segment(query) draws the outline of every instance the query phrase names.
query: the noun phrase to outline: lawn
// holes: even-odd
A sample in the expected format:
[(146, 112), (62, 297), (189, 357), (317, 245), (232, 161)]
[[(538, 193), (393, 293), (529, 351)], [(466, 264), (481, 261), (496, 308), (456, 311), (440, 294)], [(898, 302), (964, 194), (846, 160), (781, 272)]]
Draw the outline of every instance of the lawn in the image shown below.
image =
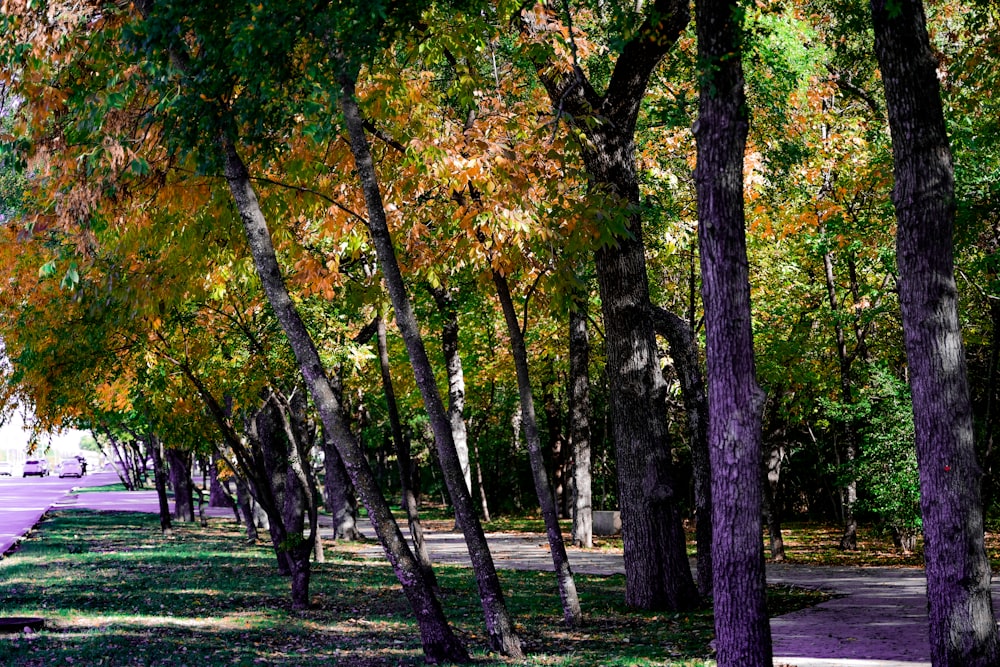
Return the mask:
[[(5, 616), (45, 616), (47, 629), (31, 635), (0, 635), (0, 662), (4, 667), (54, 665), (423, 665), (417, 632), (399, 587), (387, 566), (358, 559), (330, 544), (326, 563), (316, 565), (312, 582), (313, 609), (300, 613), (290, 610), (287, 581), (275, 572), (273, 553), (261, 546), (247, 546), (244, 534), (228, 520), (213, 520), (207, 528), (178, 523), (172, 537), (161, 536), (156, 516), (131, 513), (62, 511), (50, 513), (14, 554), (0, 562), (0, 609)], [(638, 613), (623, 608), (623, 577), (576, 577), (587, 619), (584, 628), (571, 631), (562, 626), (558, 596), (551, 573), (500, 572), (510, 607), (530, 655), (526, 665), (705, 665), (710, 663), (712, 630), (710, 610), (684, 614)], [(446, 611), (469, 648), (485, 664), (506, 664), (487, 653), (482, 636), (482, 617), (470, 569), (444, 566), (437, 568)], [(772, 588), (768, 604), (782, 614), (826, 599), (816, 592)]]

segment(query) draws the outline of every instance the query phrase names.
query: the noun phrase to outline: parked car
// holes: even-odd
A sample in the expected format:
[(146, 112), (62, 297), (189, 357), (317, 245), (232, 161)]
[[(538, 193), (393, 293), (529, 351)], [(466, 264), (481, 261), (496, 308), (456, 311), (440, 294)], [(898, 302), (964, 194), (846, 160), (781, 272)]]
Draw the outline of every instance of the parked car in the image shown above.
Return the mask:
[(72, 457), (61, 460), (59, 471), (59, 478), (70, 477), (75, 477), (80, 478), (83, 474), (83, 468), (80, 461), (76, 457)]
[(13, 463), (6, 461), (2, 461), (0, 464), (0, 476), (12, 476), (13, 472)]
[(23, 477), (34, 476), (44, 477), (49, 475), (48, 462), (44, 459), (30, 459), (25, 462), (23, 470)]

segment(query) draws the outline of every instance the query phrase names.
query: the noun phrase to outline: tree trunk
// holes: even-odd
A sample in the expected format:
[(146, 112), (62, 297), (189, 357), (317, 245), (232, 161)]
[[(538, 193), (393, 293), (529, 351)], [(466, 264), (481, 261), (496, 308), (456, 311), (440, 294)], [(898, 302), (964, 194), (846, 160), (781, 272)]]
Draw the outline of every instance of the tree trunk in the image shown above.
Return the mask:
[(209, 473), (210, 494), (209, 495), (209, 507), (226, 507), (236, 510), (237, 521), (239, 521), (239, 513), (234, 501), (226, 487), (219, 479), (219, 461), (221, 460), (216, 451), (213, 451)]
[(383, 387), (385, 395), (393, 441), (395, 446), (401, 489), (401, 498), (407, 518), (412, 541), (419, 564), (429, 585), (436, 589), (437, 581), (423, 535), (423, 530), (419, 517), (416, 496), (413, 489), (411, 452), (409, 440), (404, 437), (390, 371), (385, 321), (380, 315), (377, 320), (377, 343)]
[(367, 509), (373, 525), (419, 624), (425, 657), (430, 662), (469, 662), (469, 655), (449, 626), (437, 598), (424, 580), (418, 564), (409, 549), (376, 482), (359, 443), (346, 427), (341, 406), (326, 375), (316, 348), (287, 291), (265, 220), (245, 166), (237, 153), (231, 139), (222, 136), (222, 155), (225, 167), (225, 176), (241, 218), (255, 265), (269, 302), (285, 332), (322, 421), (324, 429), (335, 443), (351, 479)]
[(764, 396), (755, 378), (743, 193), (743, 164), (748, 126), (742, 66), (739, 8), (734, 0), (696, 0), (695, 7), (701, 83), (696, 131), (697, 153), (696, 181), (702, 285), (707, 345), (706, 353), (709, 396), (709, 436), (712, 478), (714, 599), (717, 659), (719, 667), (763, 667), (772, 665), (770, 628), (766, 608), (766, 590), (761, 518), (761, 436)]
[(775, 494), (780, 478), (780, 470), (783, 453), (781, 447), (765, 447), (764, 460), (762, 466), (762, 506), (769, 536), (771, 559), (776, 562), (781, 562), (785, 560), (784, 544), (781, 529), (781, 517)]
[(445, 287), (431, 288), (430, 291), (444, 321), (442, 331), (442, 350), (447, 371), (448, 383), (448, 415), (451, 425), (456, 451), (467, 488), (472, 492), (471, 471), (468, 446), (467, 426), (464, 417), (465, 393), (464, 373), (459, 350), (459, 325), (453, 300), (449, 291)]
[(478, 585), (491, 647), (507, 657), (516, 658), (524, 657), (521, 643), (508, 612), (493, 560), (467, 485), (455, 445), (450, 420), (445, 412), (399, 267), (387, 223), (377, 176), (355, 97), (355, 80), (345, 73), (341, 79), (342, 91), (341, 104), (350, 139), (351, 149), (366, 201), (370, 236), (376, 249), (384, 280), (392, 301), (397, 324), (406, 345), (417, 386), (420, 390), (434, 436), (442, 471), (456, 514), (456, 519), (464, 533)]
[(872, 0), (876, 52), (884, 84), (893, 146), (895, 185), (892, 199), (896, 210), (899, 291), (915, 425), (915, 436), (920, 478), (932, 661), (935, 666), (983, 667), (1000, 663), (1000, 650), (990, 594), (990, 567), (984, 547), (984, 527), (980, 492), (981, 474), (974, 450), (972, 412), (958, 315), (952, 241), (955, 207), (953, 168), (941, 103), (936, 60), (929, 43), (921, 0)]
[(528, 449), (534, 484), (541, 508), (563, 608), (565, 623), (570, 626), (577, 626), (582, 621), (580, 603), (561, 532), (555, 498), (546, 473), (538, 428), (530, 379), (527, 353), (522, 331), (519, 324), (506, 278), (494, 269), (493, 279), (508, 329), (516, 371), (522, 417), (521, 423)]
[(572, 533), (573, 545), (590, 549), (593, 545), (590, 430), (589, 345), (587, 327), (586, 300), (578, 299), (570, 313), (569, 354), (570, 408), (569, 428), (573, 462), (573, 484)]
[(357, 500), (347, 471), (335, 445), (324, 430), (322, 442), (325, 454), (325, 477), (324, 481), (326, 509), (332, 514), (333, 536), (336, 540), (356, 541), (362, 539), (362, 535), (357, 526), (358, 516)]
[(654, 319), (657, 333), (667, 340), (674, 367), (679, 379), (686, 417), (686, 429), (691, 451), (696, 526), (697, 580), (699, 593), (706, 598), (713, 595), (711, 466), (708, 436), (709, 412), (705, 387), (699, 363), (696, 343), (690, 323), (677, 315), (662, 308), (654, 308)]
[[(608, 382), (616, 389), (610, 395), (611, 421), (616, 452), (626, 583), (626, 603), (634, 608), (680, 610), (698, 606), (699, 599), (685, 550), (685, 540), (678, 503), (681, 499), (673, 475), (665, 402), (666, 386), (661, 374), (652, 321), (640, 214), (641, 202), (636, 171), (634, 131), (640, 103), (653, 70), (689, 22), (687, 0), (657, 0), (650, 5), (648, 15), (622, 49), (604, 95), (599, 97), (578, 65), (568, 68), (546, 61), (536, 63), (538, 74), (558, 112), (571, 116), (589, 140), (582, 145), (583, 158), (594, 194), (606, 199), (605, 212), (620, 216), (626, 233), (606, 238), (594, 255), (606, 332)], [(537, 30), (537, 22), (524, 21), (524, 31)]]
[(483, 517), (483, 521), (489, 523), (491, 520), (490, 515), (481, 466), (480, 457), (477, 445), (474, 440), (473, 445), (475, 460), (475, 465), (477, 476), (477, 481), (480, 493), (480, 500)]
[(165, 458), (168, 464), (169, 477), (174, 493), (174, 500), (175, 504), (173, 518), (180, 521), (189, 522), (194, 522), (194, 504), (191, 474), (191, 453), (171, 448), (164, 448)]
[(556, 503), (557, 515), (560, 519), (567, 517), (562, 513), (564, 495), (567, 490), (565, 475), (567, 452), (564, 440), (560, 407), (556, 397), (555, 390), (557, 383), (553, 360), (550, 356), (546, 361), (547, 369), (546, 377), (542, 383), (542, 401), (548, 434), (549, 456), (551, 463), (552, 491)]
[(171, 515), (167, 493), (167, 475), (162, 444), (156, 436), (150, 436), (147, 441), (149, 452), (153, 460), (154, 470), (154, 481), (158, 499), (161, 529), (164, 535), (169, 535), (172, 531)]

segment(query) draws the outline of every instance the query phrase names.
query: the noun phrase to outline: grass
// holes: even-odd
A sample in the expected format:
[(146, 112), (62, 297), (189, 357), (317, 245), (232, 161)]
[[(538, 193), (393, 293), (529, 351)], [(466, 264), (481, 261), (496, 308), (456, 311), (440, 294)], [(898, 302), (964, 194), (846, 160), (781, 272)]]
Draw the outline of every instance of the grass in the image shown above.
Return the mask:
[[(8, 667), (55, 665), (359, 665), (423, 665), (416, 629), (399, 586), (387, 566), (358, 559), (331, 546), (327, 551), (328, 563), (316, 564), (311, 589), (313, 608), (302, 613), (290, 610), (287, 581), (275, 572), (273, 553), (264, 547), (246, 545), (243, 533), (229, 521), (213, 520), (207, 528), (179, 524), (170, 538), (161, 536), (155, 515), (76, 510), (52, 512), (9, 559), (0, 562), (0, 609), (5, 616), (45, 616), (47, 629), (32, 635), (0, 635), (0, 663)], [(711, 611), (677, 614), (632, 612), (623, 607), (623, 577), (576, 577), (587, 619), (585, 627), (571, 631), (562, 626), (558, 596), (550, 573), (500, 572), (509, 605), (530, 656), (526, 665), (668, 665), (691, 667), (710, 664)], [(443, 566), (436, 569), (443, 589), (443, 604), (458, 633), (483, 664), (506, 664), (485, 652), (481, 611), (469, 569)], [(769, 605), (782, 613), (817, 603), (826, 597), (812, 591), (772, 588)]]
[(116, 483), (99, 486), (83, 487), (78, 488), (73, 492), (78, 493), (108, 492), (129, 491), (122, 482), (118, 482)]

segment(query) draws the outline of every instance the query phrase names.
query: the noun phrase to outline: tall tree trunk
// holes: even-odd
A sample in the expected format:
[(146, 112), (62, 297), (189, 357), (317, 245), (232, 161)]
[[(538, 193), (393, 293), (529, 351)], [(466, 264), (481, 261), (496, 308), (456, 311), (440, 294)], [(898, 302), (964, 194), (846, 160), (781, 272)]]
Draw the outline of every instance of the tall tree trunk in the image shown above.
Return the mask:
[(418, 561), (426, 579), (432, 587), (437, 588), (437, 581), (423, 535), (423, 531), (418, 512), (417, 501), (412, 482), (412, 462), (409, 442), (404, 436), (391, 377), (388, 352), (385, 320), (380, 315), (377, 320), (377, 343), (383, 387), (386, 400), (392, 436), (395, 447), (400, 479), (402, 503), (407, 516), (409, 530)]
[(697, 144), (696, 188), (697, 192), (702, 285), (707, 341), (706, 355), (709, 396), (709, 436), (712, 476), (714, 600), (717, 660), (720, 667), (763, 667), (772, 665), (770, 628), (766, 608), (766, 590), (761, 518), (761, 436), (764, 395), (755, 378), (743, 193), (743, 164), (748, 126), (741, 55), (740, 10), (736, 0), (696, 0), (695, 5), (700, 76), (699, 114), (695, 136)]
[[(857, 432), (853, 421), (849, 420), (844, 426), (845, 454), (850, 476), (842, 491), (843, 499), (842, 507), (844, 522), (844, 529), (840, 542), (840, 548), (844, 550), (857, 550), (857, 522), (854, 511), (857, 500), (857, 481), (854, 476), (855, 472), (854, 464), (857, 458)], [(838, 317), (840, 307), (836, 292), (836, 284), (833, 267), (833, 257), (831, 252), (826, 252), (823, 257), (825, 281), (829, 303), (833, 317), (840, 374), (841, 400), (845, 405), (850, 405), (853, 399), (850, 375), (851, 359), (848, 354), (844, 328)], [(826, 230), (821, 223), (819, 230), (822, 235)]]
[(563, 518), (562, 509), (564, 505), (563, 499), (567, 489), (565, 481), (565, 472), (568, 457), (563, 434), (561, 411), (556, 397), (555, 390), (557, 383), (553, 360), (550, 356), (546, 362), (546, 378), (543, 382), (542, 393), (543, 410), (545, 414), (551, 465), (552, 489), (556, 504), (557, 516)]
[(984, 546), (984, 527), (980, 492), (981, 474), (974, 448), (972, 413), (958, 314), (952, 243), (955, 208), (953, 169), (941, 102), (935, 55), (930, 48), (922, 0), (872, 0), (876, 52), (884, 84), (894, 155), (895, 184), (892, 196), (897, 218), (897, 257), (900, 300), (914, 415), (916, 448), (920, 477), (932, 662), (936, 666), (983, 667), (1000, 663), (997, 629), (991, 604), (990, 569)]
[(689, 322), (669, 311), (656, 307), (653, 312), (656, 331), (667, 341), (671, 358), (680, 383), (686, 418), (686, 430), (691, 450), (696, 523), (697, 579), (699, 593), (705, 597), (711, 597), (713, 592), (711, 467), (708, 437), (709, 412), (707, 396), (698, 358), (698, 353), (693, 331)]
[(177, 520), (187, 522), (194, 522), (194, 504), (191, 474), (191, 452), (183, 451), (172, 448), (164, 448), (165, 458), (168, 464), (169, 477), (174, 493), (174, 500), (175, 504), (173, 517)]
[(153, 461), (154, 473), (154, 482), (157, 494), (161, 529), (166, 536), (172, 532), (172, 524), (167, 493), (167, 472), (164, 460), (164, 448), (158, 437), (150, 436), (147, 441), (149, 453)]
[(569, 352), (570, 407), (569, 428), (573, 462), (573, 480), (572, 537), (574, 545), (592, 549), (593, 543), (590, 425), (589, 346), (587, 326), (586, 299), (577, 299), (570, 313)]
[(781, 517), (775, 491), (778, 487), (780, 476), (780, 471), (783, 452), (781, 446), (765, 447), (764, 460), (761, 468), (762, 480), (762, 506), (769, 537), (771, 557), (773, 561), (780, 562), (785, 560), (784, 546), (781, 528)]
[(484, 521), (488, 523), (491, 521), (487, 497), (484, 483), (480, 457), (477, 444), (473, 441), (473, 451), (475, 458), (475, 465), (480, 495), (480, 502)]
[(459, 326), (456, 309), (450, 292), (444, 287), (429, 288), (443, 320), (442, 337), (442, 349), (448, 377), (448, 413), (457, 454), (467, 488), (472, 492), (471, 471), (468, 444), (467, 427), (464, 416), (465, 396), (464, 372), (459, 351)]
[(565, 623), (570, 626), (577, 626), (582, 621), (580, 603), (561, 532), (555, 499), (545, 468), (530, 379), (526, 347), (506, 278), (494, 269), (493, 279), (506, 322), (516, 371), (522, 417), (521, 423), (528, 449), (534, 484), (541, 508), (563, 608)]
[(284, 282), (264, 216), (250, 181), (249, 175), (230, 138), (221, 137), (222, 155), (225, 167), (225, 176), (243, 224), (256, 269), (270, 303), (287, 336), (326, 431), (335, 443), (351, 479), (369, 513), (370, 518), (382, 545), (418, 621), (425, 656), (428, 661), (468, 663), (470, 659), (463, 645), (454, 634), (433, 591), (424, 580), (418, 564), (409, 549), (376, 482), (361, 447), (345, 424), (341, 405), (327, 377), (315, 346), (291, 299)]
[(393, 305), (396, 322), (406, 345), (417, 386), (420, 390), (434, 436), (442, 471), (456, 514), (456, 519), (463, 531), (477, 581), (491, 647), (508, 657), (523, 658), (521, 643), (508, 612), (493, 560), (467, 485), (454, 442), (451, 424), (440, 397), (435, 379), (399, 267), (386, 218), (377, 176), (355, 96), (355, 82), (353, 76), (345, 72), (341, 78), (342, 91), (341, 102), (356, 168), (362, 185), (368, 212), (368, 228), (379, 259), (384, 281)]
[[(666, 386), (660, 371), (652, 320), (642, 232), (641, 201), (636, 170), (634, 132), (640, 104), (653, 69), (676, 41), (689, 21), (687, 0), (655, 0), (648, 9), (647, 17), (621, 51), (604, 96), (598, 95), (575, 62), (569, 68), (546, 61), (535, 63), (540, 78), (558, 112), (572, 117), (589, 140), (582, 145), (583, 160), (594, 191), (607, 198), (607, 209), (623, 217), (625, 233), (595, 251), (595, 262), (606, 330), (607, 374), (615, 391), (610, 394), (611, 422), (618, 466), (619, 499), (622, 519), (627, 604), (635, 608), (680, 610), (698, 606), (699, 598), (690, 570), (678, 503), (681, 499), (673, 475), (665, 402)], [(524, 21), (524, 31), (541, 30), (536, 21)]]

